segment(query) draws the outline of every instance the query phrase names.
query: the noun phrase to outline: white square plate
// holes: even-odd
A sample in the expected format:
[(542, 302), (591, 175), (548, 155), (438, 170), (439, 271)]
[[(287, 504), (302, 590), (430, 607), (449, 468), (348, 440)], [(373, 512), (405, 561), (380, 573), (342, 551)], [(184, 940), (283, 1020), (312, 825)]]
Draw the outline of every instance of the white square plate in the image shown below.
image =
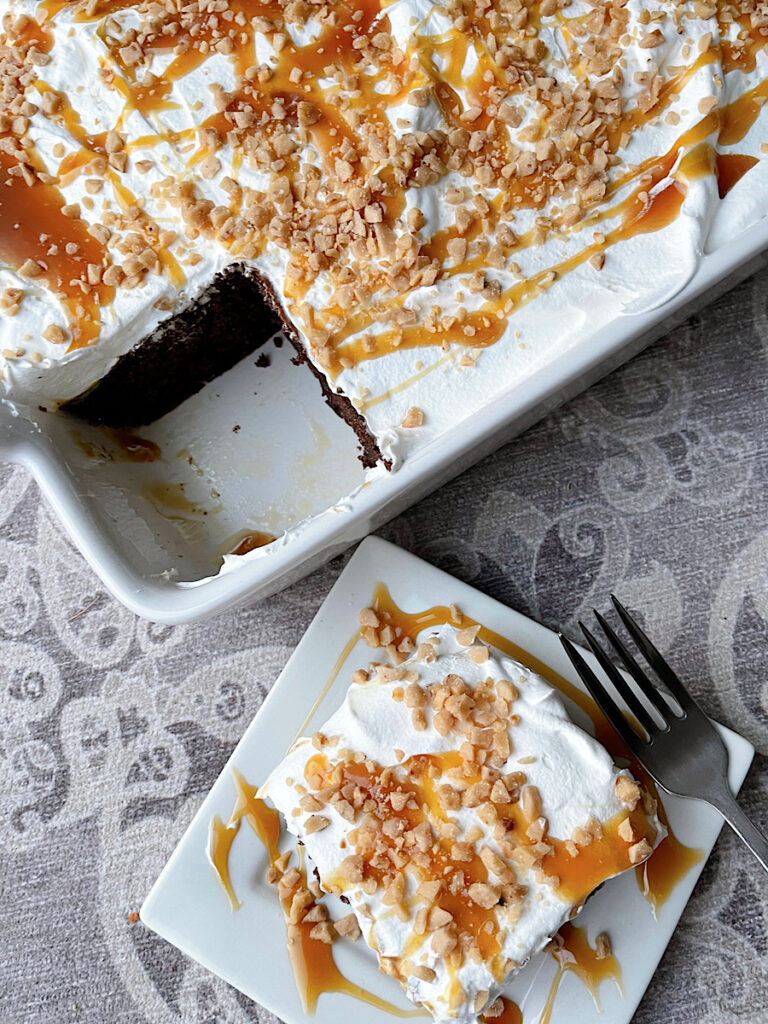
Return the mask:
[[(406, 552), (374, 537), (361, 544), (328, 596), (145, 901), (140, 916), (149, 927), (289, 1024), (305, 1020), (285, 945), (285, 923), (274, 891), (266, 881), (266, 852), (250, 829), (240, 829), (230, 855), (231, 880), (242, 906), (234, 913), (206, 857), (210, 822), (215, 815), (227, 820), (235, 797), (231, 768), (235, 767), (253, 784), (261, 784), (300, 731), (316, 729), (342, 702), (352, 670), (368, 662), (371, 651), (362, 643), (347, 647), (358, 629), (358, 609), (370, 604), (376, 582), (385, 582), (398, 606), (412, 612), (451, 602), (492, 630), (508, 638), (581, 688), (554, 633)], [(630, 1020), (654, 972), (720, 830), (721, 818), (705, 804), (667, 797), (663, 800), (674, 832), (684, 844), (701, 849), (706, 855), (680, 880), (655, 918), (631, 871), (607, 883), (591, 899), (579, 918), (593, 944), (597, 933), (607, 930), (623, 972), (623, 995), (613, 983), (604, 983), (600, 992), (603, 1013), (599, 1013), (588, 990), (573, 973), (566, 972), (555, 1001), (551, 1024), (624, 1024)], [(362, 943), (338, 942), (333, 948), (341, 971), (355, 983), (406, 1010), (410, 1007), (396, 981), (379, 974), (374, 954)], [(538, 1022), (557, 967), (550, 956), (540, 953), (511, 982), (507, 994), (523, 1007), (525, 1024)], [(316, 1024), (334, 1024), (353, 1017), (358, 1024), (384, 1024), (391, 1015), (340, 993), (321, 994), (315, 1017)], [(730, 782), (737, 792), (753, 759), (753, 747), (736, 733), (722, 729), (730, 757)], [(586, 726), (585, 715), (566, 700), (573, 718)]]

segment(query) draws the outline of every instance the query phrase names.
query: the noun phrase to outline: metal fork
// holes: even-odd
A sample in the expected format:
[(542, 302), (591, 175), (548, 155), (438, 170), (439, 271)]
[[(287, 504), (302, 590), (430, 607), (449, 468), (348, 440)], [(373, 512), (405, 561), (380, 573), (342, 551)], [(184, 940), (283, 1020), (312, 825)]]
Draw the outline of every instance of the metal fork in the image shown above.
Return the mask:
[(635, 686), (630, 685), (623, 673), (614, 665), (589, 629), (580, 622), (582, 633), (601, 667), (637, 723), (637, 729), (631, 724), (604, 684), (599, 680), (577, 648), (561, 632), (560, 639), (571, 662), (602, 712), (637, 760), (660, 787), (671, 794), (702, 800), (715, 807), (768, 872), (768, 841), (741, 809), (731, 791), (728, 781), (728, 752), (718, 731), (644, 632), (614, 595), (610, 595), (613, 605), (636, 645), (663, 685), (664, 689), (655, 684), (602, 616), (595, 610), (595, 616), (604, 634), (624, 665)]

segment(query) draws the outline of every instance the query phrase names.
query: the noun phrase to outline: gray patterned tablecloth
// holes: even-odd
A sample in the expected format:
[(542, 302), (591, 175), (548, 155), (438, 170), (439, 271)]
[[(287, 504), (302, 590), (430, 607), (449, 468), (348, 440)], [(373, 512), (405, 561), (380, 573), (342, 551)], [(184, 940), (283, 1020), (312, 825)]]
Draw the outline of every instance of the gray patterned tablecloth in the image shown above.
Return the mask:
[[(249, 606), (200, 625), (170, 629), (140, 621), (112, 600), (70, 545), (24, 469), (3, 465), (0, 476), (0, 1016), (1, 1024), (141, 1024), (231, 1024), (272, 1018), (135, 922), (139, 904), (343, 565), (343, 557), (263, 605)], [(547, 624), (568, 627), (614, 589), (637, 610), (712, 714), (748, 736), (759, 752), (743, 793), (744, 807), (768, 829), (768, 438), (767, 425), (768, 273), (763, 272), (546, 421), (386, 527), (381, 534)], [(636, 1018), (636, 1022), (768, 1023), (768, 880), (730, 834), (724, 834)]]

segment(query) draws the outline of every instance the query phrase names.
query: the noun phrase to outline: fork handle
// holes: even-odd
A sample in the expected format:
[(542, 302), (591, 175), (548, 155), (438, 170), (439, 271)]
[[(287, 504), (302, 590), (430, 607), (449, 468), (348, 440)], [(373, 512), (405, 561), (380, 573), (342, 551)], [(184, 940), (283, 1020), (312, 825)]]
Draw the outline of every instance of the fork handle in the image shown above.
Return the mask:
[(768, 871), (768, 840), (745, 813), (730, 792), (724, 792), (709, 800), (722, 815), (725, 820), (751, 851), (766, 871)]

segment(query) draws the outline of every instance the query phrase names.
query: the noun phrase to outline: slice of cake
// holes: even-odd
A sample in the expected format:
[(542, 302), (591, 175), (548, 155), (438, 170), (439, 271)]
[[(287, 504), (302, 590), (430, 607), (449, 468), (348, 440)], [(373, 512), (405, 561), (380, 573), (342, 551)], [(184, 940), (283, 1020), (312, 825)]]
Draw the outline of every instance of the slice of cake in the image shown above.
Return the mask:
[(323, 889), (347, 899), (369, 944), (377, 953), (381, 970), (399, 980), (411, 1001), (424, 1006), (439, 1020), (472, 1024), (493, 1005), (506, 980), (578, 912), (592, 891), (609, 878), (646, 860), (667, 832), (657, 817), (655, 800), (624, 770), (617, 769), (606, 750), (570, 720), (559, 697), (542, 679), (515, 661), (499, 657), (477, 640), (478, 627), (460, 630), (446, 624), (429, 636), (399, 666), (379, 665), (357, 672), (340, 708), (314, 736), (299, 739), (259, 792), (278, 808), (288, 828), (304, 845)]

